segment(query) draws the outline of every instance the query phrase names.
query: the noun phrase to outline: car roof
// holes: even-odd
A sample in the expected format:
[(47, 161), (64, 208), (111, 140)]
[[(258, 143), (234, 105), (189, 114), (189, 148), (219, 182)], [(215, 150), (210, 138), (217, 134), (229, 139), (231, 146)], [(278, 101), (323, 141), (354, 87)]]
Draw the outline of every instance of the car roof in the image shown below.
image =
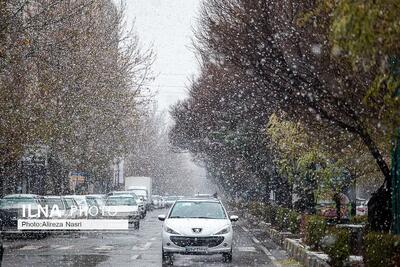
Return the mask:
[(175, 201), (177, 202), (212, 202), (219, 203), (221, 202), (217, 199), (213, 198), (185, 198), (181, 199)]
[(70, 198), (81, 198), (82, 199), (87, 197), (84, 195), (66, 195), (63, 197)]
[(2, 198), (28, 198), (26, 197), (32, 198), (39, 197), (39, 195), (33, 194), (10, 194), (12, 195), (7, 195)]
[(111, 195), (107, 198), (117, 198), (126, 197), (135, 198), (130, 194), (120, 194), (118, 195)]
[(124, 195), (128, 195), (132, 196), (136, 198), (138, 198), (138, 197), (134, 192), (130, 191), (114, 191), (109, 194), (107, 195), (109, 196)]

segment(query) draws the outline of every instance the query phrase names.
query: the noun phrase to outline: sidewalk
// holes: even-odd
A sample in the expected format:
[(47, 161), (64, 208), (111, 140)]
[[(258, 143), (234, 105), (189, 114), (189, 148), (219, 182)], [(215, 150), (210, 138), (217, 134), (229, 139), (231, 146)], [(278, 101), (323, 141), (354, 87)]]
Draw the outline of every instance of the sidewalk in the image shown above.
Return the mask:
[(266, 229), (268, 226), (266, 223), (260, 222), (254, 217), (250, 215), (241, 213), (242, 215), (239, 220), (238, 224), (249, 236), (255, 244), (259, 246), (262, 251), (266, 254), (273, 264), (277, 267), (299, 267), (303, 266), (298, 262), (291, 258), (285, 250), (268, 236)]

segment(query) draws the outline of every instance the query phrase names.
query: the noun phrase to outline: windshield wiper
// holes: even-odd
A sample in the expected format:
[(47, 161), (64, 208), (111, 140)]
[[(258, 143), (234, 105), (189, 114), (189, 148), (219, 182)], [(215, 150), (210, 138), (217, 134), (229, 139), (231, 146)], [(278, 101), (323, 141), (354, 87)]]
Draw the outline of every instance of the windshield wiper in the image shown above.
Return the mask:
[(171, 216), (168, 218), (182, 218), (184, 217), (178, 216)]

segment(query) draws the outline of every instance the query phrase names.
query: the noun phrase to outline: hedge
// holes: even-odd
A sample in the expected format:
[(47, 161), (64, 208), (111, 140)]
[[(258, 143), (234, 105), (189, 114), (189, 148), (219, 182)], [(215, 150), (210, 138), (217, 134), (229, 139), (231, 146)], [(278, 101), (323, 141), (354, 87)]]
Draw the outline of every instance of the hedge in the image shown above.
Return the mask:
[(396, 236), (388, 234), (373, 232), (369, 232), (364, 238), (364, 261), (367, 267), (372, 267), (383, 266), (387, 267), (391, 267), (400, 266), (400, 236)]
[(339, 267), (344, 266), (350, 255), (350, 235), (348, 230), (344, 229), (335, 229), (333, 228), (328, 231), (330, 233), (322, 239), (321, 243), (321, 247), (324, 252), (328, 255), (330, 259), (329, 262), (332, 267)]
[(306, 216), (305, 227), (305, 243), (311, 247), (313, 249), (319, 249), (320, 247), (320, 242), (325, 235), (326, 235), (327, 225), (326, 220), (321, 216), (316, 215)]

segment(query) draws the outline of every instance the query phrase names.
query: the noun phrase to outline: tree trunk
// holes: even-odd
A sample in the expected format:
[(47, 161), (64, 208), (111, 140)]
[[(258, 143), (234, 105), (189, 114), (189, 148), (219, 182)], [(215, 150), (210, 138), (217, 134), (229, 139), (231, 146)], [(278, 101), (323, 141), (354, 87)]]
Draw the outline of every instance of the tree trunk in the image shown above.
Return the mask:
[(360, 136), (365, 145), (367, 146), (370, 152), (375, 159), (381, 171), (384, 176), (386, 185), (386, 188), (390, 191), (391, 184), (392, 182), (392, 178), (391, 173), (389, 167), (384, 159), (377, 146), (365, 129), (362, 129), (359, 133)]

